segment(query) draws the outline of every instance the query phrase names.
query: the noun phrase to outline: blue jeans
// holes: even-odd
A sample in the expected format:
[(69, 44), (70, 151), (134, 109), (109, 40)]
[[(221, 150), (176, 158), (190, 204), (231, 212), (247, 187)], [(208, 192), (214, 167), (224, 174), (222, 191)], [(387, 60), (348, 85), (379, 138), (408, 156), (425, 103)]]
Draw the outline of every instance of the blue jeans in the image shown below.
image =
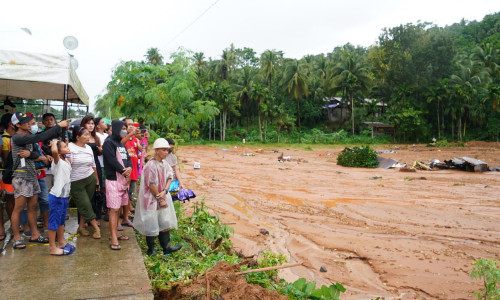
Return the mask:
[(49, 203), (48, 195), (48, 191), (45, 179), (41, 177), (38, 181), (40, 188), (40, 192), (38, 195), (38, 202), (40, 207), (40, 211), (42, 212), (46, 212), (50, 210)]

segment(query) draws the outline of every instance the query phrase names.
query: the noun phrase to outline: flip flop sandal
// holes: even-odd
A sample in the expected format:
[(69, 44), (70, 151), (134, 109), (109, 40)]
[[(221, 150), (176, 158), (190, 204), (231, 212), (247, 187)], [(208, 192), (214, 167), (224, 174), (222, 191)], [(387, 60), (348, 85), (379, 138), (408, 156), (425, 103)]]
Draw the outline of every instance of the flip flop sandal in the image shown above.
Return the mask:
[(24, 249), (26, 248), (26, 244), (25, 244), (24, 240), (18, 240), (13, 243), (13, 248), (16, 249)]
[(133, 227), (133, 223), (131, 222), (126, 222), (121, 224), (122, 226)]
[(121, 248), (120, 244), (110, 244), (110, 249), (113, 250), (121, 250)]
[(86, 229), (84, 228), (82, 228), (78, 230), (77, 233), (83, 236), (90, 236), (90, 232)]
[[(123, 240), (121, 241), (129, 240), (129, 237), (124, 235), (119, 235), (117, 238), (117, 240)], [(111, 240), (111, 237), (108, 239)]]
[(39, 243), (41, 243), (46, 244), (44, 243), (49, 243), (49, 239), (41, 235), (36, 239), (35, 240), (29, 239), (29, 242), (34, 243), (34, 242)]
[(0, 234), (0, 241), (1, 241), (5, 240), (6, 236), (6, 234), (2, 234), (1, 236)]
[(117, 226), (117, 231), (124, 231), (123, 227), (120, 225)]
[(93, 234), (93, 238), (96, 239), (101, 239), (101, 235), (100, 231), (95, 231)]
[(121, 235), (116, 239), (121, 240), (129, 240), (129, 237), (124, 235)]
[(59, 254), (52, 254), (50, 255), (57, 256), (64, 256), (73, 254), (75, 252), (76, 248), (69, 244), (65, 244), (67, 245), (63, 248), (62, 247), (63, 253)]

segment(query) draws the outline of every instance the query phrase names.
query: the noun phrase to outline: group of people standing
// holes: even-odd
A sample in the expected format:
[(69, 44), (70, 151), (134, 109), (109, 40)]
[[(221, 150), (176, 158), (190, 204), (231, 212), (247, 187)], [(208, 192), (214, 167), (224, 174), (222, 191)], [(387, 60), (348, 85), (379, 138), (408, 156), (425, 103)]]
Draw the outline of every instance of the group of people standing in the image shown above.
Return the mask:
[[(177, 221), (169, 190), (171, 182), (175, 180), (183, 188), (175, 155), (171, 154), (173, 141), (160, 138), (152, 144), (156, 155), (145, 164), (149, 135), (146, 129), (131, 119), (113, 120), (110, 126), (101, 119), (88, 115), (83, 117), (79, 126), (70, 127), (69, 119), (56, 123), (54, 115), (49, 113), (43, 115), (42, 122), (45, 128), (42, 132), (31, 114), (15, 113), (4, 114), (1, 119), (3, 172), (1, 186), (6, 210), (11, 222), (14, 249), (23, 249), (27, 246), (21, 235), (21, 229), (24, 224), (24, 235), (33, 243), (49, 243), (49, 254), (54, 255), (69, 255), (75, 252), (75, 247), (64, 240), (64, 225), (70, 197), (78, 209), (79, 223), (77, 233), (81, 236), (91, 236), (88, 228), (92, 228), (92, 238), (101, 239), (100, 223), (101, 219), (109, 220), (110, 232), (110, 250), (121, 250), (120, 241), (129, 240), (127, 236), (120, 233), (124, 226), (134, 227), (147, 236), (148, 254), (154, 254), (154, 240), (157, 235), (165, 255), (181, 249), (170, 245), (170, 229), (177, 228)], [(48, 230), (48, 239), (40, 233), (37, 226), (37, 203), (40, 208), (44, 228)], [(6, 237), (2, 210), (0, 212), (0, 242)], [(139, 180), (140, 185), (135, 209), (133, 204)], [(24, 211), (28, 220), (23, 222)], [(97, 197), (106, 201), (95, 201)]]

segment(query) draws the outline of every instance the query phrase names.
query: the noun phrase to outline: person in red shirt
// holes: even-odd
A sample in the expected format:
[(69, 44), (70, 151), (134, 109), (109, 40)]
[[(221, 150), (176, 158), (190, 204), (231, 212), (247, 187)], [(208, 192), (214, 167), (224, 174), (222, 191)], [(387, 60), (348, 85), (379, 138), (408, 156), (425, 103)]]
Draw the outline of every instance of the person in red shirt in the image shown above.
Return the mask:
[(132, 223), (129, 219), (129, 214), (133, 200), (134, 195), (137, 189), (138, 173), (138, 163), (142, 149), (142, 147), (139, 142), (136, 136), (139, 132), (139, 128), (134, 126), (134, 122), (131, 118), (127, 118), (123, 121), (125, 121), (127, 128), (127, 134), (121, 141), (125, 146), (130, 157), (132, 166), (132, 171), (130, 175), (129, 198), (129, 205), (124, 206), (123, 217), (121, 225), (126, 226), (133, 227)]

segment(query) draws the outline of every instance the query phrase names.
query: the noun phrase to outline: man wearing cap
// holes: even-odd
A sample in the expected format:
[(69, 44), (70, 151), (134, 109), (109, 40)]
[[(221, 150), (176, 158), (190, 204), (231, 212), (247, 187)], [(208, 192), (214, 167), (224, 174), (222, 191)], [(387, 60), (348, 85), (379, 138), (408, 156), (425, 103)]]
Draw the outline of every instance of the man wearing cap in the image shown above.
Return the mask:
[(28, 206), (28, 222), (32, 231), (30, 242), (47, 243), (48, 239), (43, 237), (38, 231), (36, 221), (36, 205), (40, 191), (40, 187), (37, 178), (37, 173), (34, 161), (30, 159), (26, 159), (33, 150), (33, 144), (51, 139), (56, 138), (61, 127), (68, 127), (68, 120), (62, 121), (52, 128), (47, 130), (40, 134), (32, 135), (39, 130), (32, 115), (31, 116), (19, 112), (12, 115), (11, 122), (16, 128), (16, 134), (11, 138), (11, 142), (13, 166), (13, 176), (12, 183), (14, 191), (15, 204), (11, 219), (14, 240), (13, 249), (24, 249), (26, 246), (20, 235), (19, 228), (20, 215), (27, 202)]

